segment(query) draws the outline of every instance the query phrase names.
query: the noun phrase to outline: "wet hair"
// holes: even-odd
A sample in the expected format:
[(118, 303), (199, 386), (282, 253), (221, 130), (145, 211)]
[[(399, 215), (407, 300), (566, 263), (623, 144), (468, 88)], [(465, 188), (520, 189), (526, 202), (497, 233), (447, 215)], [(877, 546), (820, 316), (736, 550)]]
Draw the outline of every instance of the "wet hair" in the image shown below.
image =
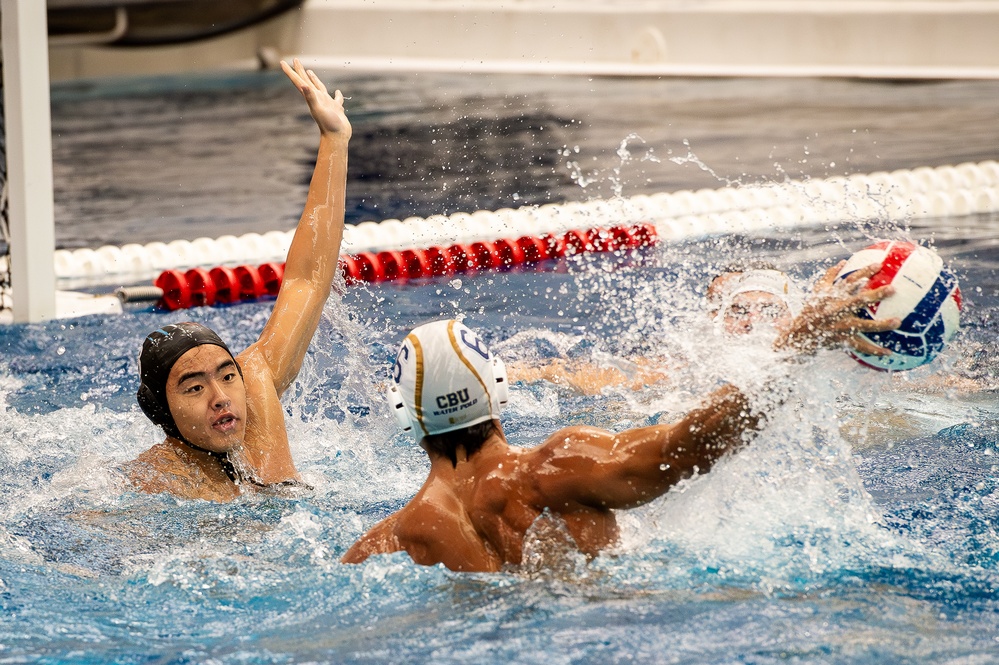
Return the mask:
[(471, 456), (478, 451), (496, 430), (495, 420), (488, 420), (468, 427), (443, 433), (425, 436), (420, 442), (422, 447), (429, 453), (437, 454), (445, 457), (451, 461), (454, 468), (457, 464), (457, 448), (461, 447), (465, 449), (467, 456)]
[(169, 409), (166, 393), (167, 380), (174, 364), (190, 349), (207, 344), (222, 347), (232, 358), (241, 377), (242, 371), (228, 347), (216, 333), (202, 324), (191, 322), (184, 322), (165, 326), (149, 334), (144, 340), (139, 359), (140, 385), (136, 396), (139, 406), (150, 420), (161, 427), (166, 434), (195, 447), (182, 436)]

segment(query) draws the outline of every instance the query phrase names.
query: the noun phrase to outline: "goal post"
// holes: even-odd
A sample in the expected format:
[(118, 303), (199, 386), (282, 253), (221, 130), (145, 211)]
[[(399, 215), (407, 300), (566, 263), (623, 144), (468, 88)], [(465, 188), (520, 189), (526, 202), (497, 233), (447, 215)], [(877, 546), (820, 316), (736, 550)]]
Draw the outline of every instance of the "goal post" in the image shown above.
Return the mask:
[(0, 0), (0, 20), (2, 27), (3, 87), (6, 141), (7, 184), (10, 232), (10, 275), (13, 316), (15, 322), (35, 322), (54, 318), (56, 313), (55, 279), (53, 257), (55, 243), (51, 124), (46, 3), (39, 0)]

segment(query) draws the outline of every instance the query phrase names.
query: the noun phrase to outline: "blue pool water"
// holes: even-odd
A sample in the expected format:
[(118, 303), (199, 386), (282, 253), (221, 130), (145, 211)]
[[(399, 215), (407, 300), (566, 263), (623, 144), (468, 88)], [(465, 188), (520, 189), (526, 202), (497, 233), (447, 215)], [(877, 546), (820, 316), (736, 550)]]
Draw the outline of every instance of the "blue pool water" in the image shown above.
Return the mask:
[[(3, 662), (160, 663), (460, 662), (571, 663), (985, 663), (999, 661), (999, 415), (995, 322), (999, 312), (999, 220), (979, 217), (910, 223), (846, 220), (826, 228), (746, 237), (709, 238), (616, 256), (577, 257), (523, 271), (461, 276), (404, 285), (356, 286), (331, 301), (299, 380), (285, 399), (293, 455), (312, 490), (260, 493), (225, 505), (135, 494), (114, 469), (163, 437), (134, 406), (135, 362), (142, 335), (178, 316), (137, 307), (116, 318), (95, 317), (0, 329), (0, 658)], [(831, 351), (796, 369), (797, 394), (749, 448), (650, 505), (623, 515), (621, 547), (590, 562), (550, 544), (559, 524), (541, 520), (529, 540), (524, 568), (493, 575), (469, 575), (413, 565), (404, 555), (378, 557), (360, 566), (342, 566), (337, 559), (368, 526), (402, 505), (420, 485), (428, 466), (422, 450), (396, 432), (378, 388), (402, 333), (426, 318), (463, 315), (511, 365), (570, 356), (598, 362), (640, 356), (656, 358), (670, 371), (667, 384), (587, 396), (547, 382), (515, 383), (503, 424), (512, 443), (529, 446), (564, 424), (587, 423), (616, 430), (672, 419), (723, 379), (744, 381), (766, 363), (753, 341), (735, 345), (718, 340), (704, 320), (702, 300), (706, 278), (736, 256), (774, 259), (803, 284), (870, 238), (887, 234), (931, 241), (960, 277), (967, 302), (961, 335), (932, 366), (895, 379), (863, 369), (841, 353)], [(213, 327), (240, 350), (254, 339), (270, 311), (265, 302), (184, 313)], [(307, 169), (305, 141), (295, 138), (282, 176)], [(66, 156), (64, 202), (80, 181)], [(377, 116), (354, 124), (382, 136)], [(616, 145), (632, 128), (623, 126), (600, 146)], [(431, 208), (445, 193), (436, 190), (419, 204)], [(486, 168), (478, 179), (508, 181)], [(294, 197), (268, 205), (294, 209)], [(702, 159), (718, 173), (739, 172)]]

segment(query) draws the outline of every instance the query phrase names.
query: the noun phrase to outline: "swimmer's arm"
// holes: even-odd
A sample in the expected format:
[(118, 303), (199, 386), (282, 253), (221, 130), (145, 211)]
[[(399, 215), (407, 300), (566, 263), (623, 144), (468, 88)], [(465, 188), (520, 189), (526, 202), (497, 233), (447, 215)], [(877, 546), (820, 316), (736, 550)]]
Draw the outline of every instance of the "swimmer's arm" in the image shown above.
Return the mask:
[(644, 387), (665, 381), (667, 377), (663, 371), (651, 367), (651, 362), (641, 359), (634, 363), (636, 371), (630, 376), (617, 367), (602, 366), (587, 362), (576, 362), (568, 363), (560, 359), (555, 359), (546, 363), (537, 365), (529, 365), (525, 363), (512, 363), (507, 365), (509, 380), (514, 383), (520, 381), (531, 383), (543, 380), (559, 385), (565, 385), (585, 395), (596, 395), (601, 393), (605, 388), (624, 385), (633, 390), (638, 390)]
[(508, 378), (511, 383), (521, 382), (532, 383), (543, 380), (557, 385), (566, 386), (583, 394), (592, 395), (598, 394), (606, 387), (622, 383), (625, 378), (621, 372), (615, 369), (597, 367), (589, 363), (575, 362), (571, 364), (557, 358), (540, 364), (514, 363), (507, 365)]
[(348, 141), (351, 135), (351, 127), (343, 109), (343, 97), (339, 90), (332, 97), (318, 77), (295, 60), (294, 68), (282, 62), (282, 67), (307, 101), (310, 111), (320, 130), (319, 150), (304, 209), (288, 253), (282, 285), (272, 313), (256, 345), (262, 350), (279, 394), (283, 393), (296, 377), (318, 324), (337, 270), (344, 225)]
[(747, 435), (759, 427), (762, 417), (753, 414), (746, 397), (733, 386), (726, 386), (711, 394), (705, 404), (674, 424), (632, 429), (617, 434), (590, 427), (573, 427), (556, 432), (547, 442), (529, 454), (531, 460), (525, 468), (546, 506), (561, 510), (571, 509), (574, 504), (597, 508), (618, 509), (639, 506), (660, 496), (680, 481), (697, 473), (707, 472), (726, 453), (743, 445)]

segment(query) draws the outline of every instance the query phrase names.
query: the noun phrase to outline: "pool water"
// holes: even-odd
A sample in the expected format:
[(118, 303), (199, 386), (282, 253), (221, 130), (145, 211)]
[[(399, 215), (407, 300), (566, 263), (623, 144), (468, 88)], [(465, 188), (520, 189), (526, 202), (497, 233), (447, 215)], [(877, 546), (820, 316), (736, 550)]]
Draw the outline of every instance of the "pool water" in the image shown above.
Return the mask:
[[(93, 317), (0, 329), (0, 659), (6, 662), (305, 663), (309, 662), (722, 663), (987, 663), (999, 659), (999, 459), (995, 318), (999, 313), (999, 221), (989, 216), (915, 222), (850, 220), (817, 230), (711, 238), (615, 255), (573, 257), (528, 270), (457, 276), (402, 285), (352, 286), (331, 300), (301, 375), (284, 400), (294, 458), (311, 488), (254, 494), (225, 505), (130, 492), (115, 468), (163, 438), (134, 405), (136, 355), (143, 335), (179, 316), (136, 307), (117, 317)], [(717, 337), (702, 310), (705, 283), (715, 270), (739, 256), (775, 260), (805, 286), (826, 266), (882, 235), (931, 241), (961, 279), (966, 303), (961, 334), (932, 365), (896, 378), (866, 370), (832, 350), (792, 369), (796, 394), (749, 447), (650, 505), (621, 515), (622, 544), (590, 562), (560, 545), (560, 525), (544, 517), (533, 527), (522, 568), (492, 575), (461, 574), (412, 564), (405, 555), (377, 557), (360, 566), (342, 566), (337, 559), (371, 524), (400, 507), (415, 492), (428, 469), (424, 453), (395, 429), (380, 390), (401, 335), (427, 318), (462, 315), (510, 365), (568, 357), (601, 362), (650, 357), (667, 369), (667, 382), (635, 390), (612, 387), (595, 397), (544, 381), (514, 383), (503, 423), (512, 444), (532, 445), (563, 424), (591, 424), (615, 430), (671, 420), (723, 380), (751, 382), (770, 362), (759, 338), (736, 343)], [(413, 207), (421, 214), (435, 207), (507, 201), (521, 189), (503, 165), (482, 167), (455, 199), (435, 181)], [(288, 149), (274, 179), (308, 171), (308, 141), (295, 136), (305, 118), (281, 119), (284, 135), (238, 104), (253, 142)], [(184, 312), (216, 329), (237, 350), (251, 343), (267, 318), (269, 302)], [(372, 112), (354, 121), (363, 136), (424, 131), (419, 94), (408, 100), (398, 82), (394, 90), (410, 119)], [(676, 177), (716, 177), (666, 159), (631, 163), (619, 182), (627, 194)], [(558, 152), (546, 155), (562, 199), (616, 186), (610, 167), (584, 188)], [(292, 224), (304, 180), (294, 190), (227, 224), (254, 231), (279, 208)], [(110, 230), (101, 212), (60, 233), (94, 246), (137, 223), (139, 213)], [(582, 83), (629, 108), (647, 103), (647, 82), (599, 80)], [(138, 95), (66, 90), (57, 107), (124, 104), (131, 109)], [(481, 88), (537, 92), (572, 82), (484, 78)], [(102, 205), (100, 191), (84, 188), (64, 152), (64, 196)], [(750, 105), (761, 93), (740, 82), (690, 82)], [(613, 150), (634, 128), (621, 119), (616, 136), (608, 126), (579, 152)], [(769, 139), (745, 134), (733, 140), (744, 160), (759, 159)], [(855, 138), (853, 144), (832, 140), (820, 171), (843, 153), (878, 150)], [(155, 206), (177, 216), (169, 179), (160, 179)], [(702, 163), (725, 178), (742, 177), (731, 163), (714, 163), (696, 152)], [(879, 95), (920, 97), (910, 88), (866, 84)], [(812, 83), (803, 86), (843, 96), (852, 83)], [(357, 81), (391, 98), (391, 84), (374, 77)], [(984, 147), (954, 139), (951, 160)], [(901, 143), (884, 162), (911, 158), (912, 144)], [(393, 200), (390, 184), (371, 185), (381, 202)], [(366, 193), (351, 203), (357, 219), (371, 200)], [(527, 93), (499, 109), (532, 107)], [(645, 140), (646, 156), (671, 149)], [(201, 229), (193, 214), (174, 229)], [(125, 124), (149, 124), (148, 109)], [(134, 131), (115, 127), (106, 143)], [(569, 129), (590, 124), (567, 114)], [(414, 175), (403, 189), (412, 194), (421, 178)], [(793, 84), (766, 82), (789, 95)], [(431, 104), (430, 115), (453, 112)]]

